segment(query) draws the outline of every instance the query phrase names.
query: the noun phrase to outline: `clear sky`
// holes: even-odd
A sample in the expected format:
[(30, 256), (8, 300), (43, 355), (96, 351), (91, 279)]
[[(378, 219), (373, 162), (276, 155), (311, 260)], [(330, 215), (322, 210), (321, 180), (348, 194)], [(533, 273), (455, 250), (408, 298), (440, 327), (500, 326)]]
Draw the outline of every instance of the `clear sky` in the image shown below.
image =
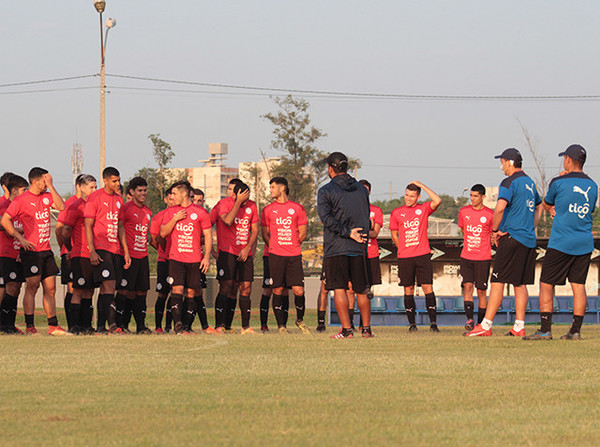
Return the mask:
[[(108, 35), (107, 73), (112, 74), (224, 84), (309, 90), (414, 95), (531, 96), (600, 95), (599, 1), (326, 1), (204, 1), (108, 0), (104, 18), (116, 17), (118, 24)], [(385, 99), (345, 99), (306, 95), (313, 123), (329, 135), (320, 145), (324, 151), (340, 150), (363, 161), (357, 176), (371, 180), (374, 200), (389, 197), (390, 186), (396, 197), (410, 180), (419, 179), (439, 192), (457, 195), (474, 183), (496, 186), (503, 177), (494, 156), (507, 147), (521, 148), (528, 173), (535, 174), (517, 118), (534, 134), (551, 177), (559, 171), (558, 153), (575, 141), (588, 149), (588, 174), (600, 179), (598, 101), (440, 101)], [(271, 155), (271, 126), (259, 116), (276, 108), (267, 94), (237, 90), (146, 82), (109, 77), (106, 111), (107, 164), (118, 167), (127, 180), (138, 168), (153, 164), (148, 134), (159, 133), (176, 151), (173, 167), (199, 166), (198, 159), (206, 158), (209, 142), (229, 142), (229, 164), (260, 159), (259, 147)], [(46, 166), (55, 177), (60, 191), (68, 191), (71, 178), (71, 146), (76, 140), (84, 146), (84, 171), (97, 175), (99, 163), (99, 76), (85, 79), (23, 86), (0, 87), (0, 118), (2, 133), (2, 169), (25, 174), (32, 165)], [(5, 5), (2, 26), (0, 85), (99, 73), (99, 19), (91, 0), (21, 0)], [(16, 92), (91, 86), (85, 89), (30, 93)], [(130, 89), (132, 88), (187, 90), (183, 92)]]

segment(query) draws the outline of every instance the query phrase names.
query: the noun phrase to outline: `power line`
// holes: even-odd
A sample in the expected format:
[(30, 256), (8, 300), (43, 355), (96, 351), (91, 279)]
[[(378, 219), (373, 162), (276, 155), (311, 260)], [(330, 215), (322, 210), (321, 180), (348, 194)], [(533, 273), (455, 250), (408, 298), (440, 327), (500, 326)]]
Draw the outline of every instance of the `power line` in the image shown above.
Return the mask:
[(46, 83), (55, 82), (66, 81), (89, 78), (99, 76), (96, 74), (91, 74), (87, 75), (75, 76), (70, 77), (58, 78), (39, 80), (5, 84), (0, 84), (0, 88), (7, 87), (26, 85)]
[(83, 86), (81, 87), (72, 87), (58, 88), (50, 89), (28, 90), (16, 91), (0, 92), (0, 95), (14, 95), (21, 94), (42, 93), (62, 91), (80, 90), (93, 89), (98, 89), (98, 86)]

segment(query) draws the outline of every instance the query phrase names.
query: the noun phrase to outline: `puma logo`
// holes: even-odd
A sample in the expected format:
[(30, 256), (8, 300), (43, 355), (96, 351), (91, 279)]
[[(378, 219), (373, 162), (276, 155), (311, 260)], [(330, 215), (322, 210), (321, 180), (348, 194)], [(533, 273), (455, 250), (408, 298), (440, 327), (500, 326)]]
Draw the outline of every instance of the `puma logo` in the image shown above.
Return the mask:
[(591, 186), (587, 188), (588, 189), (584, 191), (583, 189), (578, 186), (574, 186), (573, 188), (573, 192), (576, 192), (581, 194), (585, 196), (586, 202), (589, 202), (588, 194), (589, 190), (590, 192)]
[(531, 195), (535, 195), (533, 188), (534, 187), (528, 184), (525, 184), (526, 189), (527, 189), (533, 194)]

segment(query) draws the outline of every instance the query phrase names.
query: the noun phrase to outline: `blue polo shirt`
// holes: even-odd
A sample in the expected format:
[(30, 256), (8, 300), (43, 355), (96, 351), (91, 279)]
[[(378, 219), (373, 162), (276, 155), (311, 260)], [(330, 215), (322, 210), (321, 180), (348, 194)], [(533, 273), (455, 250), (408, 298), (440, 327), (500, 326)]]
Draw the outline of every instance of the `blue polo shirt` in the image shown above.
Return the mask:
[(509, 233), (513, 238), (523, 245), (529, 248), (535, 248), (536, 244), (535, 225), (534, 226), (535, 209), (541, 202), (536, 186), (533, 180), (522, 171), (518, 171), (513, 174), (502, 181), (499, 188), (498, 200), (505, 200), (507, 203), (499, 229), (500, 231)]
[(572, 172), (552, 179), (544, 201), (549, 205), (555, 207), (556, 213), (554, 218), (548, 247), (570, 255), (581, 255), (593, 252), (594, 245), (592, 231), (592, 216), (598, 196), (598, 185), (583, 172)]

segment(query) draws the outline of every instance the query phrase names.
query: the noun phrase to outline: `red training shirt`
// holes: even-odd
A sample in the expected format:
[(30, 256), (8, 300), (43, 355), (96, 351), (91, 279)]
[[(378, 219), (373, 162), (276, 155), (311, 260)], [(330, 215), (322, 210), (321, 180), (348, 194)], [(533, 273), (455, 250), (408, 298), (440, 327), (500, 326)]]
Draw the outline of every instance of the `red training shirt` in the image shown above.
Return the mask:
[(481, 210), (475, 210), (471, 204), (460, 209), (458, 224), (463, 231), (463, 248), (461, 252), (461, 257), (465, 259), (476, 261), (491, 260), (491, 242), (492, 224), (494, 211), (489, 208), (484, 206)]
[(94, 219), (93, 228), (93, 241), (95, 250), (105, 250), (114, 254), (119, 254), (121, 249), (118, 237), (118, 227), (119, 213), (124, 201), (118, 194), (108, 194), (103, 188), (92, 193), (88, 198), (84, 212), (84, 217)]
[(167, 209), (163, 217), (163, 225), (169, 222), (178, 211), (182, 210), (186, 210), (187, 214), (185, 218), (177, 222), (169, 236), (171, 240), (167, 259), (185, 263), (198, 263), (202, 261), (203, 252), (201, 244), (203, 231), (211, 228), (210, 216), (205, 209), (194, 204), (191, 204), (186, 207), (178, 206), (173, 206)]
[[(160, 236), (160, 228), (163, 222), (163, 217), (168, 208), (157, 213), (152, 219), (150, 226), (150, 232), (151, 236), (158, 237)], [(159, 243), (157, 251), (158, 252), (157, 259), (158, 262), (163, 262), (166, 260), (165, 251)], [(169, 247), (170, 237), (168, 237), (165, 239), (167, 242), (166, 247), (168, 252)]]
[(62, 215), (59, 214), (59, 222), (71, 228), (71, 243), (72, 247), (71, 254), (71, 258), (78, 257), (89, 258), (90, 256), (85, 232), (84, 219), (84, 213), (86, 202), (83, 198), (78, 198), (66, 209), (66, 213)]
[(399, 244), (397, 252), (398, 258), (408, 258), (420, 256), (427, 254), (431, 252), (429, 242), (427, 235), (428, 223), (428, 218), (433, 212), (431, 206), (432, 202), (429, 201), (422, 204), (418, 204), (412, 207), (402, 206), (394, 209), (391, 215), (389, 227), (391, 231), (398, 230)]
[[(59, 213), (57, 217), (57, 221), (63, 223), (64, 217), (65, 216), (67, 211), (71, 204), (75, 202), (78, 199), (76, 195), (69, 197), (64, 203), (65, 208), (61, 211)], [(68, 252), (67, 248), (63, 245), (59, 248), (61, 248), (60, 253), (61, 256), (67, 254)]]
[(296, 256), (301, 255), (301, 245), (299, 239), (299, 227), (307, 224), (307, 218), (306, 213), (302, 205), (292, 201), (281, 203), (275, 201), (264, 208), (261, 217), (261, 225), (270, 228), (270, 240), (269, 253), (280, 256)]
[[(382, 209), (374, 205), (370, 205), (370, 219), (373, 225), (378, 223), (382, 228), (383, 224), (383, 213)], [(369, 238), (368, 245), (367, 258), (375, 258), (379, 257), (379, 246), (378, 242), (376, 238), (373, 239)]]
[(5, 213), (10, 216), (11, 220), (17, 219), (22, 225), (24, 236), (27, 240), (35, 245), (34, 252), (50, 251), (50, 236), (51, 228), (50, 209), (53, 202), (52, 195), (48, 192), (44, 192), (38, 195), (33, 194), (29, 190), (14, 199), (8, 207)]
[(151, 219), (152, 211), (146, 205), (138, 206), (132, 201), (124, 204), (119, 213), (119, 220), (123, 223), (129, 254), (131, 258), (140, 259), (144, 258), (148, 256), (147, 241), (148, 243), (148, 230)]
[[(259, 222), (258, 211), (255, 202), (249, 200), (241, 206), (232, 224), (228, 227), (221, 219), (217, 219), (217, 231), (218, 247), (219, 251), (223, 251), (238, 256), (243, 248), (247, 246), (250, 236), (251, 225)], [(218, 216), (225, 216), (233, 207), (236, 200), (232, 197), (223, 199), (219, 203)], [(251, 248), (249, 255), (253, 254)], [(221, 228), (221, 232), (219, 235), (219, 228)]]
[[(0, 257), (9, 257), (7, 258), (17, 259), (19, 255), (21, 246), (19, 241), (6, 233), (6, 231), (0, 231)], [(5, 213), (11, 202), (8, 198), (2, 196), (0, 199), (0, 217)], [(14, 226), (17, 230), (22, 229), (22, 225), (18, 219), (14, 218), (12, 220)]]

